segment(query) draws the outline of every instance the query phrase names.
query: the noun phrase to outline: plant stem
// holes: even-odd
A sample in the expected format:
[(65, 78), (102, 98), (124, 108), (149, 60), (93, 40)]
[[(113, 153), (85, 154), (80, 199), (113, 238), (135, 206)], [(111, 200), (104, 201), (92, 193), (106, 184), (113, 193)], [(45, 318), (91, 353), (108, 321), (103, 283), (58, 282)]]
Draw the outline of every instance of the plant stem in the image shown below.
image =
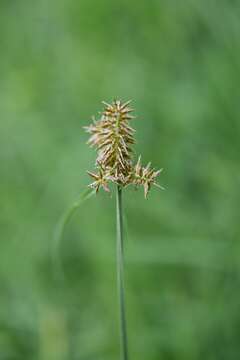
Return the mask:
[(119, 297), (120, 325), (120, 329), (121, 351), (122, 355), (121, 356), (122, 360), (128, 360), (128, 351), (127, 330), (126, 323), (125, 304), (124, 281), (124, 266), (123, 231), (123, 220), (122, 197), (122, 187), (119, 185), (117, 185), (116, 194), (116, 202), (117, 224), (117, 273), (118, 291)]

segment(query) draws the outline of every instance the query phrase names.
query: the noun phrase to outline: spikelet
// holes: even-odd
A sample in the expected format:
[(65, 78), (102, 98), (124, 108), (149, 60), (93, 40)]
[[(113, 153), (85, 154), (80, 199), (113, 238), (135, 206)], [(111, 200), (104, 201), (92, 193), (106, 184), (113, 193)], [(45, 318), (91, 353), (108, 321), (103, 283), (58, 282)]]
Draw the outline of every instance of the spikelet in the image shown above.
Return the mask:
[(163, 169), (157, 170), (157, 171), (153, 168), (151, 168), (151, 163), (150, 163), (145, 167), (144, 168), (141, 164), (141, 156), (139, 156), (137, 164), (135, 165), (131, 180), (132, 184), (133, 184), (137, 186), (142, 185), (144, 189), (144, 194), (145, 198), (146, 198), (150, 189), (152, 185), (154, 185), (162, 189), (165, 189), (162, 187), (157, 183), (156, 184), (156, 179)]
[(132, 184), (138, 187), (141, 185), (144, 187), (144, 193), (146, 197), (152, 185), (160, 186), (154, 181), (160, 172), (150, 168), (150, 162), (146, 167), (142, 167), (140, 163), (140, 157), (135, 167), (132, 162), (133, 150), (132, 148), (135, 142), (134, 135), (135, 130), (129, 125), (129, 121), (135, 118), (130, 113), (134, 110), (129, 107), (130, 101), (123, 103), (119, 100), (115, 100), (111, 105), (103, 101), (105, 107), (98, 121), (93, 118), (93, 123), (84, 129), (91, 135), (87, 143), (92, 147), (95, 147), (97, 151), (97, 157), (95, 166), (98, 170), (97, 174), (90, 172), (87, 173), (95, 180), (90, 186), (96, 189), (96, 193), (101, 186), (105, 191), (109, 192), (108, 182), (113, 182), (125, 186)]

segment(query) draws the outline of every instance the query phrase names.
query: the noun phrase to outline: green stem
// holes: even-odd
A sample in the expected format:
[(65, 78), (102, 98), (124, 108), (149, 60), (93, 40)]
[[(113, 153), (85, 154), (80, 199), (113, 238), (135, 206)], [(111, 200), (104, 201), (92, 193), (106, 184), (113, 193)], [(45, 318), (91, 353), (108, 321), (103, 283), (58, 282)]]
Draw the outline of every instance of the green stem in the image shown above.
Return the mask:
[(117, 185), (116, 194), (116, 201), (117, 223), (117, 274), (118, 286), (120, 314), (120, 336), (121, 344), (122, 360), (128, 360), (128, 350), (127, 331), (126, 322), (125, 305), (124, 282), (124, 267), (123, 244), (123, 219), (122, 196), (122, 189), (120, 185)]

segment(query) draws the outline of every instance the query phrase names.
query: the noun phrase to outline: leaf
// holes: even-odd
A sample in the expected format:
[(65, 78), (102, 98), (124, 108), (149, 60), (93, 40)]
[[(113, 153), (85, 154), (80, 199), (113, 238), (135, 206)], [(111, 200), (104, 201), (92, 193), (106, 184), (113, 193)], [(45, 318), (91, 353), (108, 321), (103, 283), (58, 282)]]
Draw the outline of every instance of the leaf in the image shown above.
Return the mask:
[(89, 189), (85, 190), (73, 204), (73, 205), (66, 210), (61, 217), (58, 222), (55, 229), (53, 240), (51, 255), (52, 255), (52, 259), (54, 270), (54, 272), (57, 278), (63, 280), (64, 278), (64, 273), (61, 262), (60, 249), (61, 241), (63, 237), (63, 235), (67, 225), (75, 213), (85, 201), (91, 198), (96, 192), (95, 190), (88, 188)]

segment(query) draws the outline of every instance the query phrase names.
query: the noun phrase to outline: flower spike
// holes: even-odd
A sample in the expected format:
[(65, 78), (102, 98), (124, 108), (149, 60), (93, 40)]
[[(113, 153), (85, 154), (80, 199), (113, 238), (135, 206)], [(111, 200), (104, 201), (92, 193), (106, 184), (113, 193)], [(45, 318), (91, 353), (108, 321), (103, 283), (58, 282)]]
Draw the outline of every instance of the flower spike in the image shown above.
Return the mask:
[(146, 198), (152, 185), (162, 188), (159, 184), (156, 183), (156, 179), (162, 170), (151, 169), (151, 162), (145, 168), (141, 164), (141, 157), (140, 155), (135, 166), (132, 161), (133, 149), (132, 147), (135, 142), (134, 136), (135, 130), (129, 125), (129, 121), (135, 118), (131, 113), (133, 109), (129, 107), (130, 101), (123, 103), (119, 100), (115, 100), (110, 104), (103, 100), (104, 110), (100, 113), (100, 117), (97, 121), (93, 116), (93, 123), (88, 126), (84, 127), (85, 131), (91, 135), (87, 143), (92, 147), (95, 147), (97, 151), (96, 167), (98, 170), (98, 174), (87, 172), (95, 181), (88, 186), (95, 188), (97, 193), (101, 187), (108, 192), (110, 191), (108, 185), (110, 181), (122, 186), (126, 186), (131, 184), (137, 186), (143, 186), (145, 199)]

